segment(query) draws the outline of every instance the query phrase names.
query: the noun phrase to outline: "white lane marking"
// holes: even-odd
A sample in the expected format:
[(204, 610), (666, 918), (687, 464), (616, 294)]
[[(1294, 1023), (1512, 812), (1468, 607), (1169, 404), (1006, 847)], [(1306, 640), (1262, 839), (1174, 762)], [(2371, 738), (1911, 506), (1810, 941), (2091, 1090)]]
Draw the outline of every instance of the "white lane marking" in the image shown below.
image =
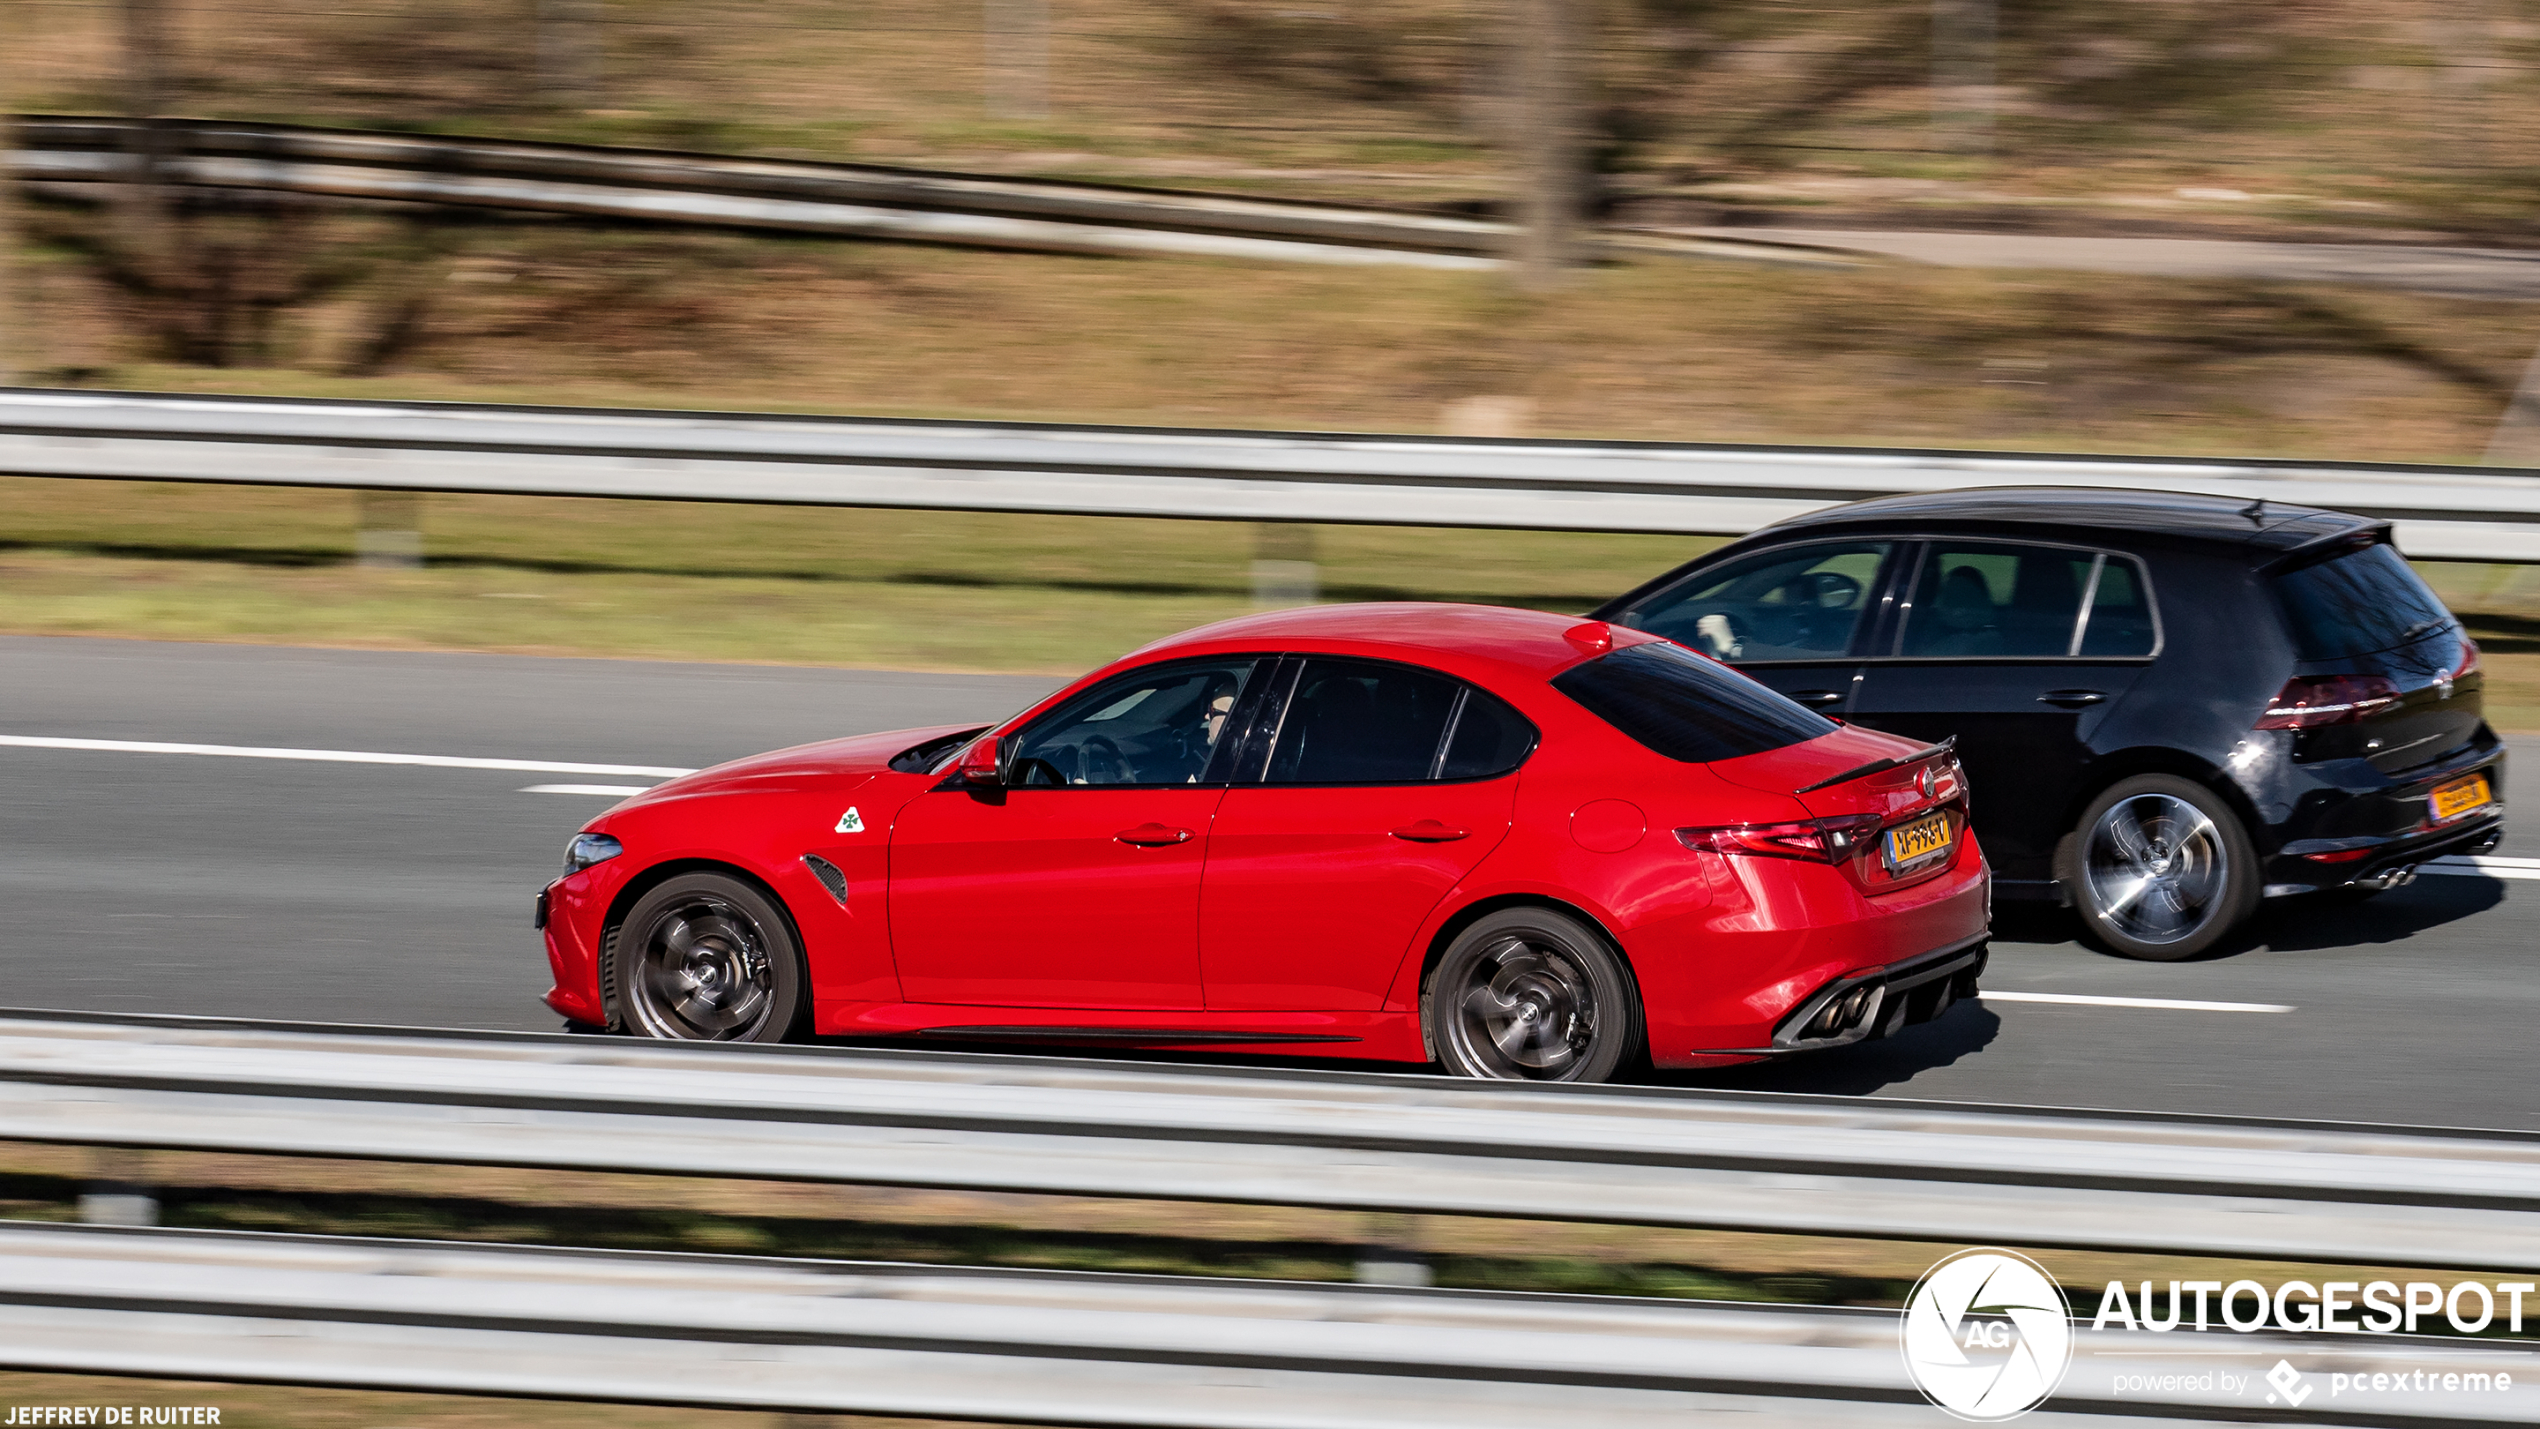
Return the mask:
[(526, 772), (674, 778), (697, 771), (670, 767), (520, 760), (377, 752), (236, 746), (227, 745), (0, 735), (0, 747), (32, 748), (127, 753), (176, 754), (244, 758)]
[(2449, 876), (2487, 877), (2508, 880), (2540, 880), (2540, 859), (2488, 856), (2447, 856), (2431, 860), (2419, 866), (2419, 873)]
[(2296, 1009), (2288, 1005), (2196, 1000), (1983, 990), (1977, 996), (1984, 1001), (2016, 1002), (2240, 1013), (2288, 1013)]
[(524, 787), (520, 793), (625, 797), (647, 792), (652, 786), (632, 786), (585, 784), (543, 784)]

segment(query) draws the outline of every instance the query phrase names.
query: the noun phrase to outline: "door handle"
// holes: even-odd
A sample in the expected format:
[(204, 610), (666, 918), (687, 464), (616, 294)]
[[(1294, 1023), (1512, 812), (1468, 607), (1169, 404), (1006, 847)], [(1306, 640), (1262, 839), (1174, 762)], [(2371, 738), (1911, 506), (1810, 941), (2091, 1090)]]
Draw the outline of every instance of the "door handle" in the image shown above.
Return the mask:
[(1135, 846), (1146, 847), (1172, 846), (1187, 842), (1194, 837), (1193, 832), (1187, 829), (1167, 826), (1152, 822), (1120, 832), (1114, 836), (1118, 841)]
[(2107, 697), (2102, 691), (2086, 689), (2051, 690), (2037, 697), (2037, 702), (2066, 708), (2079, 709), (2104, 702)]
[(1812, 690), (1791, 693), (1788, 697), (1802, 705), (1821, 706), (1839, 703), (1845, 698), (1842, 693), (1834, 691)]
[(1449, 826), (1434, 819), (1424, 819), (1410, 825), (1392, 830), (1391, 837), (1414, 842), (1445, 842), (1463, 839), (1468, 836), (1468, 830)]

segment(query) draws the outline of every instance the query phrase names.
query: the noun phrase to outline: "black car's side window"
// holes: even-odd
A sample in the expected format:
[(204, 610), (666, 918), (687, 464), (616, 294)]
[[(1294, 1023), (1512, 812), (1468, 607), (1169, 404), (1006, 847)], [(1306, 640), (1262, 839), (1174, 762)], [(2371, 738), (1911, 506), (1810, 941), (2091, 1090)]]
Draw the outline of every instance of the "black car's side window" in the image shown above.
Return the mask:
[(2147, 580), (2141, 566), (2130, 557), (2102, 556), (2092, 597), (2075, 653), (2083, 657), (2114, 658), (2149, 657), (2156, 652), (2159, 639), (2158, 621), (2152, 608)]
[(1383, 661), (1306, 657), (1284, 706), (1263, 779), (1273, 785), (1380, 784), (1487, 778), (1513, 770), (1532, 751), (1537, 737), (1532, 726), (1497, 698), (1434, 671)]
[(1874, 541), (1786, 546), (1760, 552), (1699, 573), (1646, 599), (1617, 622), (1660, 635), (1723, 660), (1741, 662), (1838, 658), (1847, 653), (1874, 597), (1891, 543)]
[(1225, 782), (1231, 758), (1218, 758), (1228, 723), (1255, 671), (1267, 661), (1245, 658), (1171, 663), (1127, 674), (1097, 687), (1023, 732), (1008, 760), (1011, 780), (1021, 786), (1146, 786)]
[(1903, 657), (1929, 659), (2136, 657), (2152, 655), (2158, 634), (2141, 568), (2130, 558), (2071, 548), (2004, 543), (1935, 541), (1928, 547), (1913, 585), (1909, 613), (1897, 651)]

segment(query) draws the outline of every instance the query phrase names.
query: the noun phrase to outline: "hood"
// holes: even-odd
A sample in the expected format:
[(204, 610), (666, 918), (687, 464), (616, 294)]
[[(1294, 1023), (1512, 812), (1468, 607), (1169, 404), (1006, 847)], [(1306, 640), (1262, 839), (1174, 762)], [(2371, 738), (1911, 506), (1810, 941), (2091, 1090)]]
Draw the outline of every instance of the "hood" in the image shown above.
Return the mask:
[(781, 792), (831, 784), (843, 777), (869, 778), (888, 769), (892, 758), (921, 744), (988, 728), (977, 724), (957, 724), (869, 734), (806, 744), (737, 759), (673, 779), (626, 801), (619, 809), (674, 799), (750, 792)]

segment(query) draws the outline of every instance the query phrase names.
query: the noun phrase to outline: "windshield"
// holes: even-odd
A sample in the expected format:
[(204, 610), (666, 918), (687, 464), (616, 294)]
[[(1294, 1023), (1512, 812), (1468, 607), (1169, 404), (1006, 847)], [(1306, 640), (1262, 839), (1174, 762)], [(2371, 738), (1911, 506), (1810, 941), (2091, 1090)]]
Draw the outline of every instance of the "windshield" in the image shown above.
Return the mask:
[(1639, 743), (1668, 758), (1689, 762), (1711, 762), (1765, 752), (1833, 733), (1837, 725), (1736, 672), (1670, 642), (1656, 641), (1623, 648), (1564, 672), (1552, 681), (1554, 687)]
[(2391, 651), (2457, 628), (2452, 614), (2392, 546), (2378, 542), (2336, 558), (2283, 573), (2274, 583), (2285, 609), (2301, 661), (2330, 662)]

